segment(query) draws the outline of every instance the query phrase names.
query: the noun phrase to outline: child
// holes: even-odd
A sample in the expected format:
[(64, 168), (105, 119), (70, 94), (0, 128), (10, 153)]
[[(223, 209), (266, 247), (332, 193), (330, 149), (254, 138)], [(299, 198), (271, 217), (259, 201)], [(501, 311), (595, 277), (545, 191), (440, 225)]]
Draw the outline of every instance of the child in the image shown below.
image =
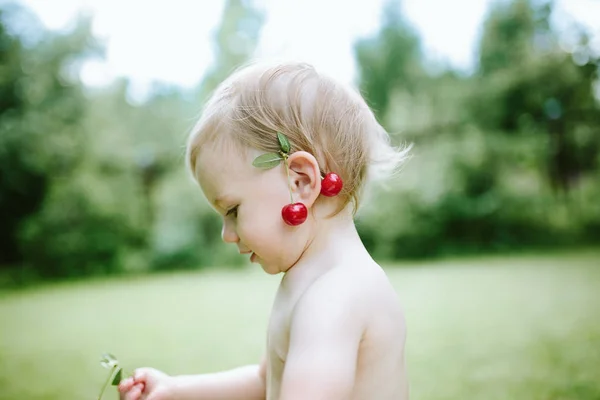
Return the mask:
[(170, 399), (220, 399), (335, 400), (339, 399), (408, 400), (404, 345), (406, 336), (404, 315), (392, 286), (383, 271), (368, 253), (357, 234), (354, 219), (365, 186), (380, 167), (397, 166), (405, 158), (407, 149), (399, 151), (389, 146), (389, 139), (361, 97), (354, 91), (317, 72), (312, 66), (300, 62), (268, 65), (252, 65), (238, 71), (219, 86), (208, 103), (188, 142), (186, 162), (204, 194), (223, 219), (222, 238), (235, 246), (268, 274), (283, 273), (266, 333), (267, 352), (259, 364), (207, 375), (169, 376), (152, 368), (141, 368), (119, 385), (121, 399), (165, 400)]

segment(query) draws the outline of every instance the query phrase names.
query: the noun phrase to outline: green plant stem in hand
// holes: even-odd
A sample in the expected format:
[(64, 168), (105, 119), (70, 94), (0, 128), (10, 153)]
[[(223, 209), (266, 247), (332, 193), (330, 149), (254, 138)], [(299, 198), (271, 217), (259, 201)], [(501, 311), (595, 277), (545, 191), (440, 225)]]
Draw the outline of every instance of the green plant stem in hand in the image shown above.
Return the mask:
[[(111, 380), (111, 376), (112, 377), (114, 372), (118, 367), (118, 365), (115, 365), (109, 374), (106, 381), (105, 382), (98, 397), (98, 400), (102, 400), (101, 399), (106, 388)], [(121, 369), (119, 369), (119, 372), (121, 372)], [(113, 383), (114, 385), (114, 380), (116, 379), (113, 379)]]
[(109, 353), (102, 354), (101, 365), (106, 368), (110, 368), (111, 369), (107, 379), (102, 388), (98, 397), (98, 400), (101, 400), (103, 394), (112, 378), (112, 385), (115, 386), (119, 384), (122, 378), (122, 370), (117, 359)]

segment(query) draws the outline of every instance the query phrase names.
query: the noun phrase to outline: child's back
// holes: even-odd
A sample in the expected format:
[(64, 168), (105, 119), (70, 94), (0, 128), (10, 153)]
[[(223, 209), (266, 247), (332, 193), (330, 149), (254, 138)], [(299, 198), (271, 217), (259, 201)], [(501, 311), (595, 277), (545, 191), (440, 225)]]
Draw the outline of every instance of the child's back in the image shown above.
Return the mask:
[(383, 271), (371, 257), (360, 240), (354, 222), (354, 216), (366, 185), (379, 167), (396, 167), (406, 154), (389, 146), (387, 133), (379, 125), (364, 101), (357, 93), (319, 74), (310, 66), (303, 64), (282, 64), (271, 66), (253, 66), (233, 75), (219, 87), (207, 105), (189, 140), (187, 157), (190, 169), (208, 201), (223, 218), (222, 237), (270, 274), (283, 274), (268, 326), (266, 355), (259, 364), (212, 375), (169, 377), (153, 369), (138, 369), (136, 380), (126, 379), (120, 387), (127, 399), (136, 399), (143, 392), (149, 400), (174, 399), (328, 399), (384, 399), (404, 400), (408, 398), (408, 387), (404, 362), (405, 320), (397, 296)]

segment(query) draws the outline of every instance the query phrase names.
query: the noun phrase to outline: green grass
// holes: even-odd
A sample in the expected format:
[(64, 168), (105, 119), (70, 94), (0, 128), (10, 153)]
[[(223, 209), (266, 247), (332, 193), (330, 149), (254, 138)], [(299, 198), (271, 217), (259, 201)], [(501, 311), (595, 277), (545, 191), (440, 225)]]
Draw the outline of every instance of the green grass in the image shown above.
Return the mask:
[[(600, 399), (600, 252), (584, 252), (577, 254), (466, 259), (406, 265), (401, 268), (389, 268), (388, 272), (404, 302), (409, 328), (408, 353), (413, 400), (453, 399), (470, 400), (538, 400)], [(103, 351), (113, 352), (128, 370), (148, 364), (173, 374), (215, 371), (257, 361), (264, 350), (264, 331), (278, 279), (255, 270), (242, 272), (208, 272), (159, 275), (136, 279), (114, 279), (66, 284), (56, 284), (1, 294), (0, 299), (0, 399), (95, 399), (107, 372), (98, 363)], [(117, 399), (112, 387), (104, 398)]]

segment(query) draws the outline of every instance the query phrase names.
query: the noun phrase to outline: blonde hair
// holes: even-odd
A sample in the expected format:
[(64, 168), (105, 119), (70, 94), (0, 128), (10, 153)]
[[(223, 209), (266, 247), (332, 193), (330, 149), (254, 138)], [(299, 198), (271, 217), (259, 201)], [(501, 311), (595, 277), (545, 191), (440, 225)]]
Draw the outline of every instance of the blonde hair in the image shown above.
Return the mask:
[(319, 72), (311, 65), (299, 61), (273, 64), (252, 64), (238, 70), (219, 85), (205, 106), (201, 117), (189, 136), (187, 147), (187, 165), (195, 180), (197, 159), (201, 148), (209, 142), (219, 142), (225, 140), (236, 145), (241, 149), (249, 147), (266, 152), (276, 152), (280, 151), (277, 136), (278, 131), (287, 136), (291, 145), (291, 152), (303, 150), (315, 156), (323, 174), (334, 171), (342, 178), (344, 185), (342, 191), (338, 196), (342, 199), (339, 210), (343, 209), (352, 201), (354, 215), (360, 204), (362, 191), (368, 181), (394, 172), (402, 163), (411, 147), (397, 149), (391, 146), (389, 135), (380, 125), (362, 97), (350, 87), (342, 84)]

